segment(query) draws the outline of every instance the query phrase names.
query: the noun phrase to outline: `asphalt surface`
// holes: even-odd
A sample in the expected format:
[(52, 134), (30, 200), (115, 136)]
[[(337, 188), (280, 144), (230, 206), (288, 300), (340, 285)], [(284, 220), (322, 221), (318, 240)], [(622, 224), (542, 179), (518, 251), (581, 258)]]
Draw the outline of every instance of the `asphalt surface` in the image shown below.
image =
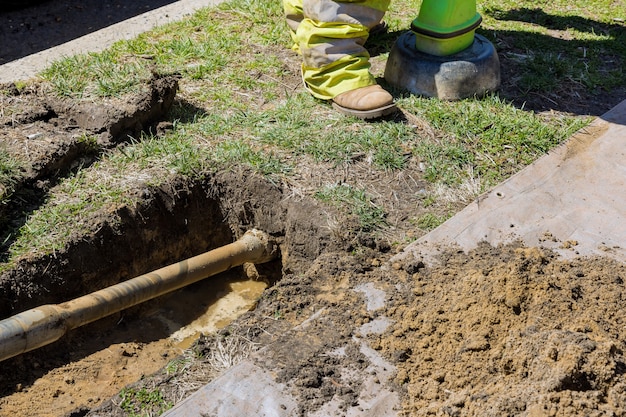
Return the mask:
[(48, 0), (36, 5), (17, 10), (3, 11), (0, 0), (0, 82), (8, 82), (31, 77), (41, 70), (52, 61), (63, 56), (101, 50), (118, 40), (131, 38), (156, 26), (180, 19), (199, 8), (216, 4), (220, 0)]
[(0, 65), (53, 47), (123, 21), (133, 17), (175, 2), (177, 0), (104, 0), (48, 0), (38, 5), (24, 8), (19, 10), (0, 12), (0, 36), (2, 48), (0, 50)]

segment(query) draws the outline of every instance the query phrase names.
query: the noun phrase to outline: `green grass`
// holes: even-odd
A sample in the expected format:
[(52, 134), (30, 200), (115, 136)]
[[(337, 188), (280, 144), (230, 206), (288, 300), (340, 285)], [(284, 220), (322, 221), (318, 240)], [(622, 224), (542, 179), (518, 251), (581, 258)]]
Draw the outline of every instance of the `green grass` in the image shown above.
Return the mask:
[(326, 186), (319, 190), (314, 196), (318, 199), (335, 206), (351, 215), (357, 217), (361, 231), (368, 232), (381, 227), (385, 224), (385, 213), (383, 209), (376, 204), (364, 190), (355, 188), (347, 184), (339, 184)]
[[(243, 89), (253, 89), (268, 82), (257, 75), (280, 76), (281, 66), (277, 57), (255, 53), (255, 47), (276, 45), (281, 47), (289, 44), (279, 3), (256, 1), (224, 2), (217, 10), (203, 9), (182, 22), (167, 25), (128, 41), (119, 42), (107, 51), (70, 57), (55, 63), (41, 74), (63, 95), (80, 96), (94, 94), (99, 96), (118, 95), (131, 90), (148, 78), (152, 70), (163, 73), (178, 72), (191, 79), (208, 79), (217, 84), (225, 83)], [(609, 89), (624, 83), (623, 67), (626, 62), (626, 36), (623, 23), (615, 18), (625, 15), (626, 6), (605, 1), (536, 3), (528, 1), (504, 2), (491, 0), (478, 3), (478, 10), (484, 19), (479, 31), (492, 39), (502, 54), (519, 60), (519, 88), (526, 93), (558, 91), (563, 82), (581, 83), (587, 88)], [(393, 30), (407, 30), (409, 22), (418, 16), (420, 1), (394, 2), (387, 19)], [(243, 23), (252, 30), (238, 31)], [(607, 66), (607, 55), (614, 62)]]
[[(524, 108), (524, 100), (542, 95), (558, 95), (573, 87), (600, 93), (626, 83), (626, 31), (623, 23), (614, 18), (626, 16), (626, 6), (605, 1), (544, 2), (487, 0), (477, 5), (484, 20), (479, 31), (495, 44), (502, 59), (515, 67), (513, 82), (520, 96), (505, 97), (497, 93), (484, 98), (449, 102), (399, 94), (398, 103), (403, 110), (421, 120), (429, 129), (422, 129), (408, 121), (390, 120), (368, 123), (336, 114), (326, 103), (314, 99), (300, 87), (295, 90), (285, 63), (290, 43), (279, 2), (237, 0), (212, 8), (206, 8), (181, 21), (160, 27), (131, 40), (118, 42), (106, 51), (68, 57), (56, 62), (40, 75), (58, 95), (86, 99), (117, 97), (141, 89), (152, 74), (180, 74), (180, 98), (170, 114), (175, 130), (162, 137), (145, 135), (103, 156), (100, 162), (60, 181), (41, 208), (32, 213), (25, 224), (11, 234), (13, 257), (29, 252), (60, 250), (68, 239), (88, 224), (82, 220), (97, 211), (129, 202), (131, 187), (139, 183), (154, 187), (174, 175), (196, 180), (210, 172), (243, 164), (277, 182), (297, 171), (301, 160), (341, 167), (364, 162), (375, 172), (400, 172), (414, 159), (423, 167), (423, 178), (433, 189), (440, 186), (453, 193), (472, 182), (474, 194), (485, 191), (540, 157), (589, 122), (590, 118), (560, 113), (537, 113)], [(355, 184), (314, 189), (316, 197), (357, 217), (364, 231), (385, 227), (385, 212)], [(395, 1), (386, 17), (391, 33), (372, 42), (373, 59), (384, 60), (396, 37), (417, 15), (421, 1)], [(415, 221), (420, 228), (431, 229), (449, 216), (447, 203), (437, 204), (437, 194), (429, 190), (428, 205), (433, 211)], [(0, 182), (8, 191), (19, 169), (3, 158)]]
[(402, 169), (406, 160), (402, 145), (414, 139), (412, 128), (404, 124), (390, 123), (382, 123), (377, 125), (365, 124), (354, 124), (351, 119), (339, 118), (334, 115), (327, 118), (310, 118), (311, 107), (316, 106), (315, 100), (306, 93), (299, 93), (270, 111), (261, 113), (253, 122), (251, 140), (259, 142), (264, 145), (273, 145), (297, 155), (308, 155), (318, 162), (330, 162), (337, 166), (349, 162), (364, 155), (368, 157), (376, 167), (385, 170)]
[(50, 67), (41, 73), (42, 78), (50, 82), (58, 95), (75, 98), (92, 97), (116, 97), (131, 92), (138, 91), (142, 83), (149, 79), (151, 69), (138, 59), (125, 59), (119, 56), (113, 51), (105, 51), (103, 52), (72, 56), (62, 60), (53, 62)]
[(483, 181), (485, 188), (495, 185), (566, 139), (589, 122), (587, 118), (555, 117), (548, 121), (542, 116), (522, 110), (504, 101), (494, 94), (482, 100), (468, 99), (456, 102), (449, 102), (413, 97), (406, 99), (403, 103), (403, 107), (429, 121), (430, 125), (442, 134), (433, 139), (422, 140), (414, 146), (413, 151), (426, 165), (425, 177), (429, 182), (456, 185), (467, 179), (468, 168)]
[[(7, 252), (10, 258), (15, 258), (25, 254), (47, 254), (62, 250), (67, 242), (73, 237), (77, 237), (90, 231), (91, 224), (90, 217), (107, 206), (117, 206), (132, 202), (121, 180), (123, 173), (110, 174), (94, 173), (101, 164), (97, 164), (93, 169), (85, 170), (80, 170), (63, 181), (55, 188), (52, 194), (42, 207), (30, 214), (23, 225), (12, 233), (5, 237), (5, 240), (13, 240), (12, 244)], [(0, 269), (4, 269), (10, 265), (5, 264)], [(113, 216), (110, 221), (116, 221)], [(146, 175), (146, 179), (151, 178)]]
[[(624, 23), (617, 18), (626, 16), (626, 5), (603, 0), (589, 2), (560, 0), (552, 2), (533, 3), (529, 2), (498, 2), (489, 0), (480, 3), (480, 10), (484, 18), (482, 29), (498, 46), (499, 52), (505, 56), (514, 58), (518, 64), (519, 88), (527, 94), (532, 92), (546, 94), (557, 92), (571, 84), (607, 91), (617, 86), (624, 85), (623, 67), (626, 62), (626, 32)], [(506, 42), (499, 42), (503, 38)]]
[[(592, 90), (606, 91), (625, 84), (626, 77), (622, 69), (626, 64), (626, 27), (624, 23), (626, 8), (625, 3), (606, 0), (582, 1), (569, 1), (561, 0), (547, 2), (485, 0), (477, 3), (477, 10), (484, 19), (478, 31), (494, 43), (501, 58), (510, 59), (516, 63), (515, 83), (523, 97), (541, 93), (547, 96), (568, 91), (572, 85)], [(390, 15), (386, 18), (393, 30), (406, 30), (412, 20), (418, 16), (421, 0), (392, 2)]]
[(283, 175), (288, 175), (294, 168), (271, 153), (265, 153), (250, 146), (250, 144), (241, 140), (235, 140), (220, 143), (214, 148), (210, 150), (209, 156), (215, 163), (215, 167), (219, 169), (226, 169), (236, 163), (245, 165), (262, 174), (270, 179), (274, 178), (278, 178)]
[(123, 411), (127, 413), (128, 417), (147, 417), (155, 415), (159, 415), (171, 408), (174, 405), (165, 401), (161, 392), (157, 389), (149, 390), (145, 388), (136, 389), (134, 388), (124, 388), (120, 393), (121, 401), (119, 406)]
[(423, 230), (429, 231), (434, 229), (446, 221), (450, 216), (439, 216), (435, 214), (431, 213), (426, 213), (415, 220), (416, 226)]
[(14, 187), (18, 184), (22, 177), (22, 163), (10, 155), (4, 150), (0, 148), (0, 204), (6, 204), (8, 199), (14, 191)]

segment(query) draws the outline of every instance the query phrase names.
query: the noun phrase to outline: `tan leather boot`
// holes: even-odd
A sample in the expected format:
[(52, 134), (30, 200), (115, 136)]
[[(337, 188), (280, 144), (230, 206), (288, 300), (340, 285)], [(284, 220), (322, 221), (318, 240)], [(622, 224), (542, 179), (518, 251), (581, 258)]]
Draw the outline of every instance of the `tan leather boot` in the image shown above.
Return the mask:
[(363, 119), (371, 119), (381, 117), (392, 113), (397, 110), (396, 106), (393, 101), (392, 95), (378, 85), (371, 85), (342, 93), (333, 99), (333, 107), (340, 112), (344, 114), (354, 116)]

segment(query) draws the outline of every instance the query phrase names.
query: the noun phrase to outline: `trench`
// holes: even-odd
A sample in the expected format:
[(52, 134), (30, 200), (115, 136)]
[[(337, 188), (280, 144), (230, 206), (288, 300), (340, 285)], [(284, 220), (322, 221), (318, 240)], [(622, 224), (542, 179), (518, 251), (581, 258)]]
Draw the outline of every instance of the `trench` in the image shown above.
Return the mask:
[[(306, 199), (285, 198), (280, 186), (243, 167), (232, 167), (192, 180), (174, 176), (161, 186), (138, 185), (132, 193), (134, 203), (101, 211), (93, 216), (89, 233), (73, 237), (63, 250), (44, 255), (26, 256), (0, 274), (0, 320), (39, 306), (63, 303), (234, 242), (248, 230), (259, 229), (271, 237), (280, 249), (278, 259), (255, 266), (243, 265), (71, 331), (55, 342), (0, 362), (0, 415), (61, 416), (78, 416), (97, 407), (126, 386), (162, 369), (190, 348), (200, 336), (217, 332), (251, 309), (284, 276), (302, 271), (325, 250), (337, 244), (325, 226), (328, 210)], [(40, 183), (53, 184), (72, 172), (74, 166), (88, 166), (107, 150), (121, 145), (144, 131), (152, 131), (166, 116), (175, 99), (178, 86), (176, 77), (157, 77), (149, 83), (149, 90), (124, 101), (124, 105), (80, 104), (38, 96), (38, 92), (10, 90), (16, 95), (6, 98), (19, 109), (11, 120), (0, 120), (0, 138), (10, 151), (20, 155), (19, 138), (40, 132), (30, 146), (41, 146), (41, 152), (34, 153), (25, 177), (19, 181), (7, 204), (1, 227), (21, 225), (28, 214), (46, 199), (46, 187), (38, 188)], [(79, 130), (99, 138), (88, 152), (67, 133), (75, 131)], [(3, 248), (10, 243), (10, 233), (2, 230)]]
[(220, 173), (192, 184), (182, 182), (157, 189), (143, 190), (144, 200), (135, 208), (121, 207), (115, 215), (119, 220), (114, 223), (103, 219), (95, 234), (75, 240), (65, 252), (51, 257), (26, 261), (4, 275), (2, 282), (13, 282), (2, 290), (10, 301), (10, 308), (2, 313), (2, 318), (45, 304), (57, 304), (106, 287), (235, 241), (238, 235), (253, 227), (262, 228), (280, 243), (281, 250), (290, 254), (260, 265), (245, 264), (69, 332), (57, 342), (0, 362), (0, 415), (81, 416), (80, 410), (93, 409), (128, 385), (164, 368), (191, 347), (201, 336), (217, 332), (254, 307), (258, 299), (280, 279), (284, 268), (292, 270), (319, 252), (319, 245), (309, 249), (293, 240), (293, 232), (301, 227), (290, 219), (289, 212), (301, 213), (300, 207), (287, 207), (281, 203), (281, 192), (278, 187), (250, 173), (241, 177), (232, 173)]
[(210, 334), (223, 328), (251, 308), (267, 286), (264, 282), (251, 279), (237, 272), (231, 272), (191, 286), (149, 303), (134, 311), (125, 311), (114, 319), (105, 319), (69, 334), (64, 339), (49, 346), (27, 353), (3, 365), (3, 375), (12, 375), (5, 367), (9, 366), (23, 377), (3, 382), (4, 390), (13, 387), (13, 392), (6, 394), (0, 401), (3, 415), (61, 416), (70, 415), (80, 415), (77, 410), (85, 410), (96, 407), (128, 385), (162, 369), (190, 348), (202, 334)]

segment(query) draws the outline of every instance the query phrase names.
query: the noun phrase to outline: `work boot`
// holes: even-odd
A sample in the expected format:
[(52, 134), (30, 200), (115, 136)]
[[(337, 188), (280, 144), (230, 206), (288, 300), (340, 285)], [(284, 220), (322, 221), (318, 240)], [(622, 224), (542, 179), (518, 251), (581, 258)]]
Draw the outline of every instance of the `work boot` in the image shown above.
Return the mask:
[(384, 116), (392, 113), (397, 110), (396, 106), (393, 101), (392, 95), (378, 85), (371, 85), (369, 86), (360, 88), (342, 93), (335, 97), (332, 104), (335, 109), (344, 114), (354, 116), (363, 119), (372, 119)]

